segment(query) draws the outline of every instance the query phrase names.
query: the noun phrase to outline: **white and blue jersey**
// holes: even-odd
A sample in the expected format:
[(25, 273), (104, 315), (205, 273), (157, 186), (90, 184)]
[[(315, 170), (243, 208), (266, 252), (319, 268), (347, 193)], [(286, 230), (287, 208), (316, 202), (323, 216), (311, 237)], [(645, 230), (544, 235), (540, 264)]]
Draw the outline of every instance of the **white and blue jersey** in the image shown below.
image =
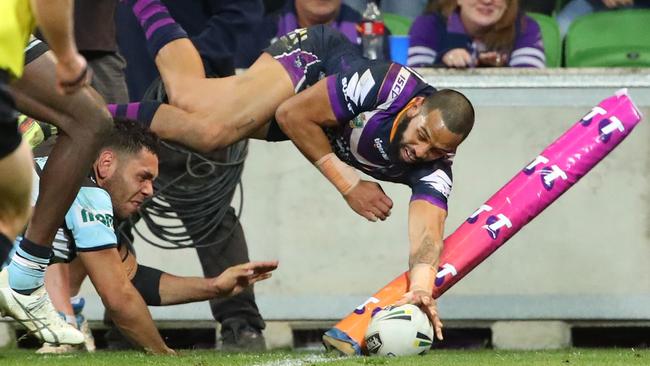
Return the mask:
[[(65, 216), (65, 221), (58, 230), (53, 243), (54, 257), (52, 262), (69, 262), (76, 257), (77, 252), (83, 252), (94, 251), (117, 247), (117, 240), (114, 228), (114, 218), (112, 202), (108, 192), (97, 185), (92, 174), (83, 183), (74, 201)], [(38, 177), (47, 162), (47, 157), (36, 157), (35, 169)], [(32, 195), (32, 202), (35, 203), (38, 196), (39, 178), (34, 181), (34, 187)]]

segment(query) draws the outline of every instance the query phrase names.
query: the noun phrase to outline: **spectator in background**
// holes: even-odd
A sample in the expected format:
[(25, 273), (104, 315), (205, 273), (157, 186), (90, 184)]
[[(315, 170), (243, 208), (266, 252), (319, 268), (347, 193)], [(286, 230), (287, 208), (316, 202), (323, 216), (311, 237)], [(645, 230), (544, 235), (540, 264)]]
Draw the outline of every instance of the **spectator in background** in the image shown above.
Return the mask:
[(531, 18), (520, 13), (518, 0), (431, 0), (427, 9), (427, 13), (417, 18), (410, 29), (410, 45), (408, 55), (408, 66), (429, 67), (435, 65), (441, 65), (452, 68), (489, 67), (524, 67), (545, 68), (544, 49), (539, 25)]
[(570, 0), (563, 8), (558, 15), (557, 19), (561, 34), (561, 37), (564, 38), (572, 22), (578, 17), (586, 15), (595, 12), (618, 9), (629, 8), (650, 8), (650, 0)]
[[(258, 24), (263, 14), (262, 0), (198, 0), (194, 1), (172, 0), (162, 0), (170, 13), (183, 27), (200, 53), (207, 76), (223, 77), (235, 74), (233, 57), (237, 48), (237, 39), (240, 34), (253, 32), (253, 24)], [(243, 231), (233, 208), (228, 208), (220, 223), (211, 216), (200, 220), (182, 220), (189, 215), (178, 214), (197, 249), (197, 252), (205, 277), (215, 277), (232, 265), (248, 262), (248, 251)], [(241, 293), (230, 298), (210, 300), (210, 306), (214, 319), (221, 323), (221, 338), (223, 349), (232, 350), (260, 350), (265, 348), (265, 341), (261, 332), (266, 326), (256, 304), (253, 289), (249, 287)], [(131, 100), (140, 100), (151, 85), (159, 76), (156, 66), (148, 53), (146, 40), (138, 22), (129, 7), (122, 3), (118, 7), (116, 17), (119, 47), (127, 62), (126, 74)], [(161, 189), (173, 181), (174, 186), (188, 195), (205, 192), (224, 169), (218, 169), (212, 174), (187, 174), (188, 165), (196, 165), (197, 158), (190, 153), (162, 145), (160, 153), (160, 175), (155, 183), (158, 196), (165, 199), (166, 191)], [(211, 161), (221, 161), (229, 154), (227, 149), (203, 155)], [(120, 238), (121, 242), (132, 239), (132, 226), (126, 225), (125, 234)], [(188, 210), (172, 203), (169, 209), (170, 213), (182, 213)], [(211, 226), (206, 231), (197, 232), (196, 227), (207, 223)], [(232, 196), (233, 192), (222, 192)], [(218, 245), (208, 245), (217, 241)], [(179, 202), (173, 199), (166, 202)], [(142, 215), (149, 214), (143, 210)]]
[[(236, 67), (241, 68), (248, 68), (274, 40), (298, 28), (304, 28), (320, 24), (328, 24), (339, 31), (354, 44), (360, 45), (362, 41), (357, 27), (362, 19), (361, 14), (339, 0), (290, 0), (279, 10), (266, 15), (256, 31), (242, 36), (239, 41), (240, 48), (236, 57)], [(387, 38), (384, 42), (384, 58), (389, 59), (389, 52)]]

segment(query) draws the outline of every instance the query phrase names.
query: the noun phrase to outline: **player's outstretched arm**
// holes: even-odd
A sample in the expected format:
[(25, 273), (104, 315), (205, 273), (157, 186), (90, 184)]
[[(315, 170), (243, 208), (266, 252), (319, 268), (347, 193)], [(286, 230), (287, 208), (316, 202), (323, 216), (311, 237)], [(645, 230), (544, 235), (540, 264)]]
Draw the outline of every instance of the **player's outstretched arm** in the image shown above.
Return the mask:
[(116, 248), (102, 250), (87, 252), (80, 252), (79, 256), (93, 284), (101, 298), (112, 319), (124, 335), (143, 348), (148, 352), (159, 354), (172, 354), (175, 352), (167, 347), (160, 335), (153, 321), (150, 313), (142, 297), (128, 279)]
[(34, 15), (41, 31), (45, 37), (49, 46), (57, 57), (56, 72), (59, 91), (68, 94), (76, 91), (89, 83), (88, 67), (85, 58), (79, 54), (74, 37), (73, 22), (74, 0), (32, 0)]
[(278, 265), (278, 261), (266, 261), (262, 262), (251, 262), (230, 267), (217, 277), (213, 278), (189, 277), (182, 277), (163, 273), (160, 279), (159, 289), (160, 297), (160, 305), (170, 305), (201, 301), (236, 295), (252, 284), (267, 279), (271, 277), (271, 272), (276, 269)]
[(436, 336), (439, 340), (443, 340), (442, 331), (442, 323), (438, 315), (436, 301), (431, 296), (436, 274), (439, 258), (443, 248), (443, 230), (447, 212), (441, 208), (423, 200), (415, 200), (410, 203), (409, 210), (409, 222), (408, 226), (410, 246), (409, 263), (409, 290), (396, 305), (402, 305), (408, 303), (419, 305), (425, 312), (433, 324)]
[(389, 216), (392, 202), (377, 183), (361, 180), (355, 169), (340, 160), (333, 152), (323, 128), (338, 126), (337, 121), (329, 99), (327, 88), (327, 78), (321, 80), (313, 86), (299, 93), (282, 103), (276, 113), (276, 119), (283, 131), (310, 162), (316, 165), (323, 174), (337, 189), (344, 197), (352, 209), (360, 215), (371, 221), (384, 220)]

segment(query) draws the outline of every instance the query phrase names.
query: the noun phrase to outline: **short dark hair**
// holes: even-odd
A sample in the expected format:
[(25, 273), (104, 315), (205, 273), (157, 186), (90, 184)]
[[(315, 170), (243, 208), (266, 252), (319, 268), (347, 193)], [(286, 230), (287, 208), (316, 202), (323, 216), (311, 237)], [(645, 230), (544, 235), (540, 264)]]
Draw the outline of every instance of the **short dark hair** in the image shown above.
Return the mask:
[(445, 126), (452, 132), (462, 136), (464, 140), (471, 131), (474, 123), (475, 113), (472, 104), (465, 95), (457, 91), (449, 89), (441, 89), (425, 98), (424, 103), (424, 113), (427, 114), (436, 109), (440, 111)]
[(118, 117), (114, 118), (114, 127), (107, 135), (101, 149), (110, 148), (122, 153), (137, 154), (144, 148), (155, 155), (158, 155), (160, 142), (159, 137), (154, 133), (134, 120)]

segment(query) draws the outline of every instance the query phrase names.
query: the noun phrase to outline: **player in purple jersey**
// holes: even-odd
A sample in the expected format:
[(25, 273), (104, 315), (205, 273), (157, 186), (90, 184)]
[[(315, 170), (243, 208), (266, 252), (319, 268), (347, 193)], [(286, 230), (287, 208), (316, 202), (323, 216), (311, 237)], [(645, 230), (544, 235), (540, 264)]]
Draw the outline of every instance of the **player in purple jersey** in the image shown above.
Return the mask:
[(411, 279), (409, 291), (402, 301), (421, 305), (431, 318), (440, 339), (442, 325), (438, 317), (435, 302), (430, 296), (441, 250), (447, 198), (451, 189), (451, 158), (473, 126), (474, 112), (472, 105), (462, 94), (451, 90), (436, 91), (409, 68), (396, 64), (370, 61), (361, 57), (358, 49), (339, 33), (325, 26), (296, 30), (273, 43), (244, 74), (220, 79), (206, 79), (201, 58), (181, 27), (175, 23), (159, 0), (128, 0), (148, 39), (148, 48), (162, 76), (171, 103), (146, 102), (109, 106), (114, 115), (131, 117), (149, 125), (160, 137), (178, 142), (201, 151), (210, 151), (249, 137), (276, 141), (290, 138), (303, 153), (336, 186), (353, 210), (371, 221), (384, 220), (391, 214), (392, 202), (377, 183), (361, 180), (354, 167), (364, 171), (379, 179), (408, 184), (413, 190), (409, 212), (410, 266)]

